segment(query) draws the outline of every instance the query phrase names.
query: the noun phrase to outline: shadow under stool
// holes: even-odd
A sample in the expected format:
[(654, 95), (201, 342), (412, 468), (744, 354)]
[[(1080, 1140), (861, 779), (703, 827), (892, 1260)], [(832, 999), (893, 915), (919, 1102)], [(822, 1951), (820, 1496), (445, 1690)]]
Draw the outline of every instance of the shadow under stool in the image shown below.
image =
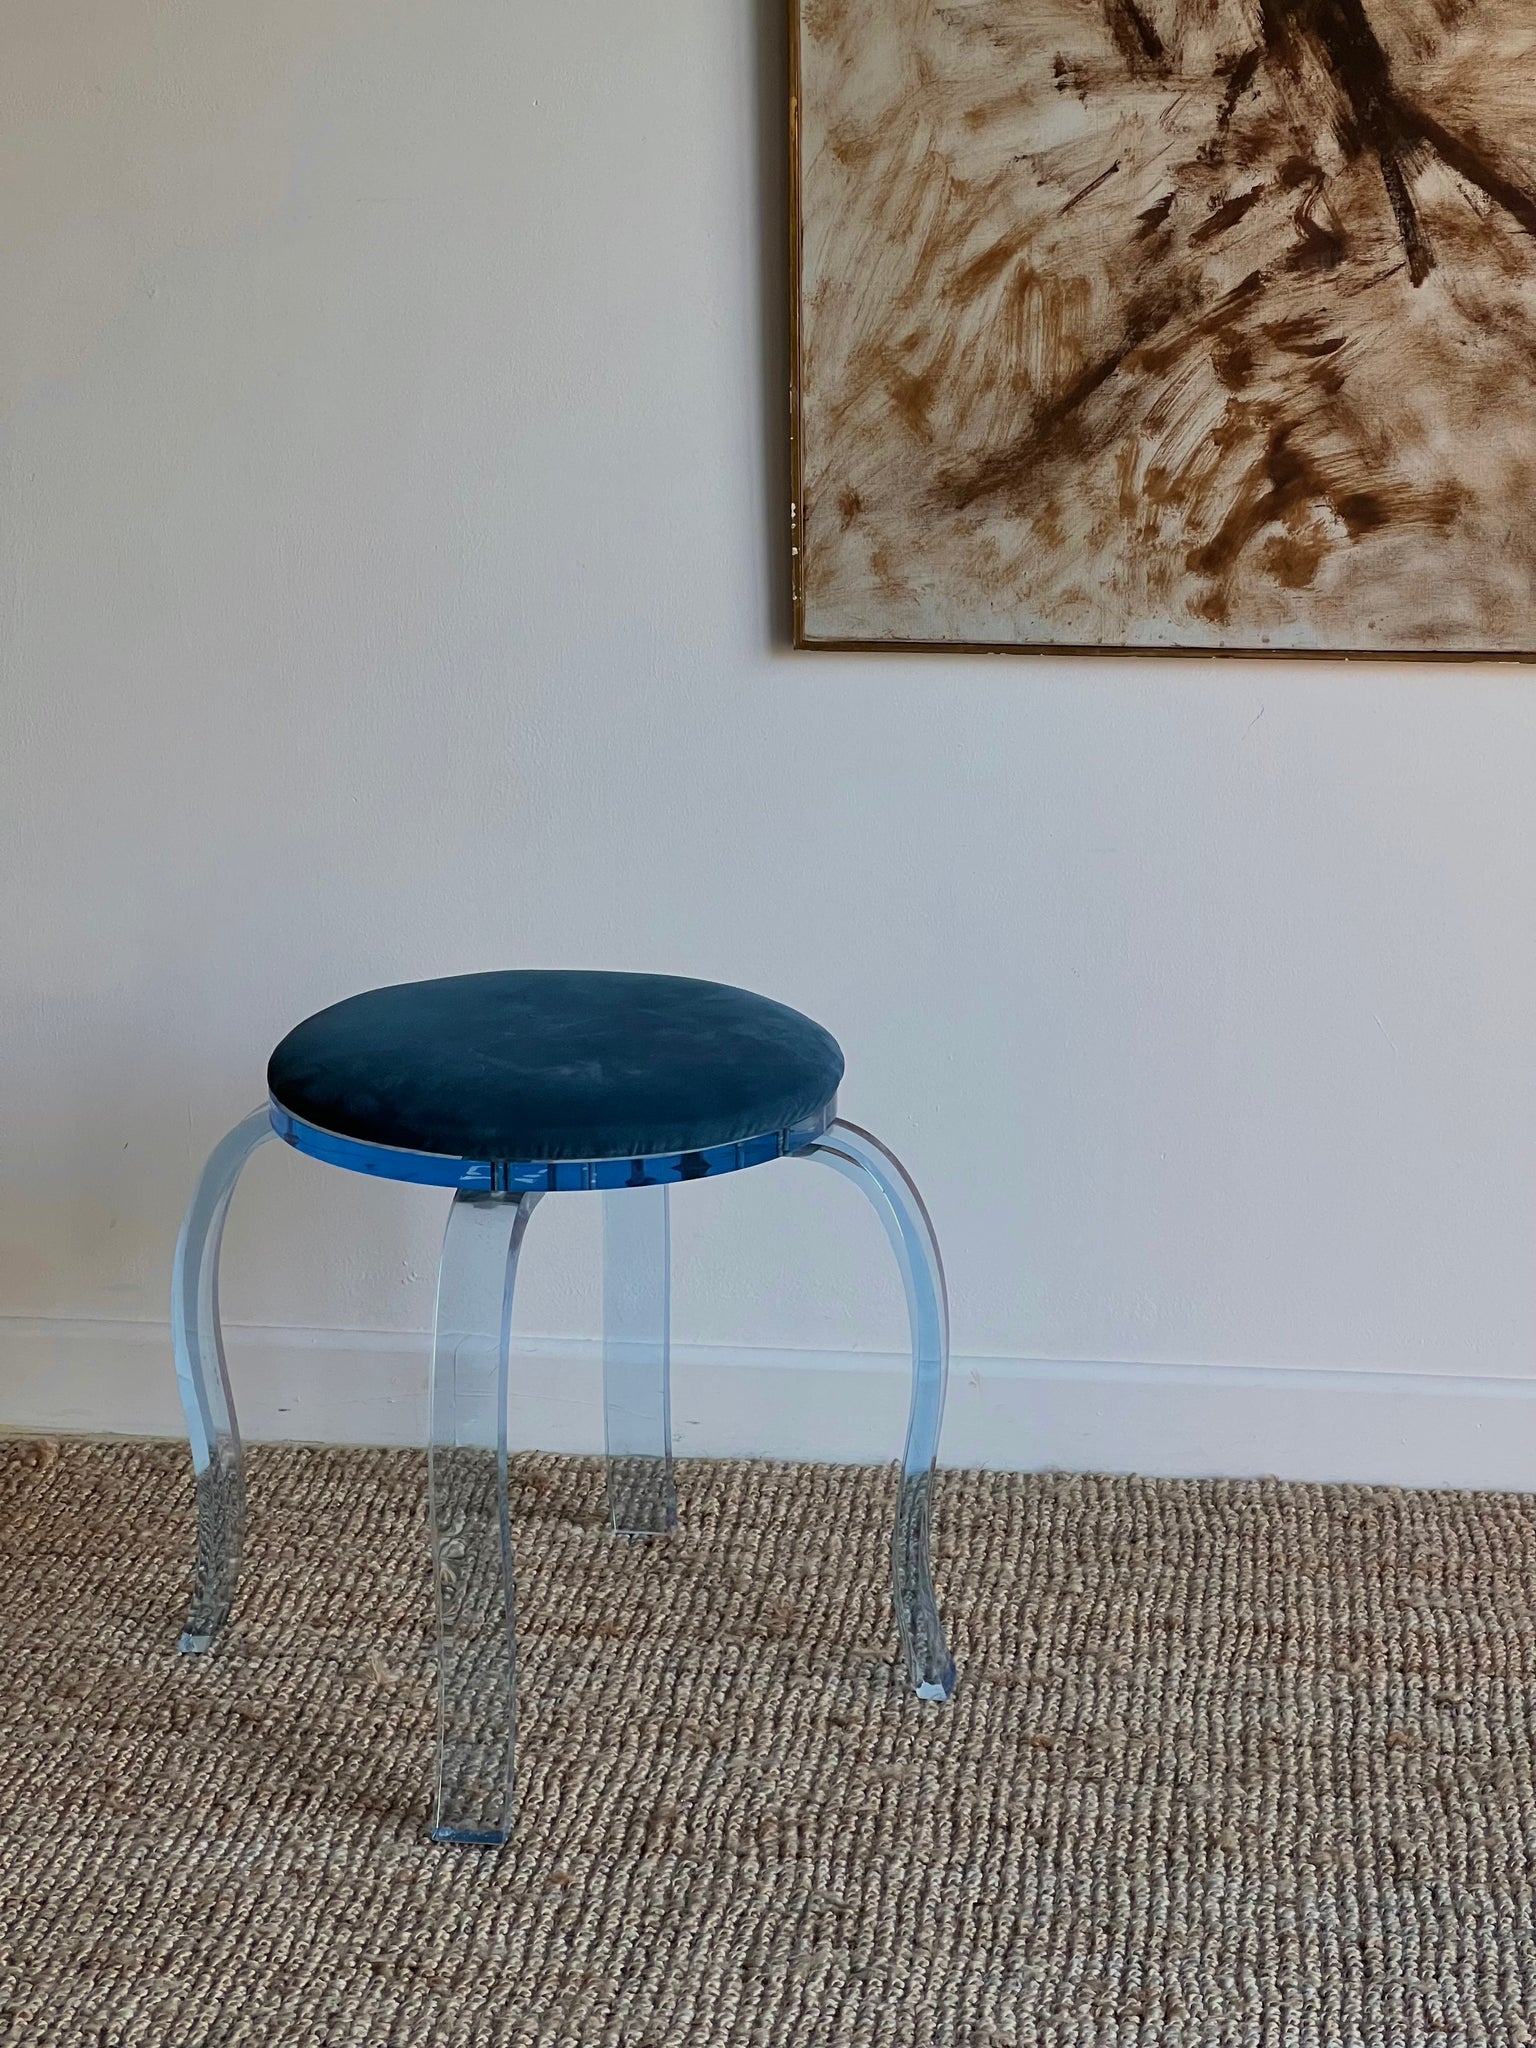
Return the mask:
[(891, 1551), (896, 1619), (911, 1681), (920, 1698), (947, 1700), (956, 1679), (931, 1585), (928, 1521), (948, 1362), (948, 1310), (937, 1241), (917, 1190), (895, 1157), (871, 1135), (835, 1117), (844, 1059), (835, 1039), (808, 1018), (772, 1000), (721, 984), (666, 976), (527, 969), (382, 987), (313, 1015), (278, 1044), (268, 1067), (269, 1099), (217, 1145), (199, 1179), (177, 1245), (173, 1286), (174, 1353), (196, 1471), (197, 1535), (194, 1587), (181, 1650), (208, 1651), (227, 1620), (236, 1591), (245, 1513), (242, 1453), (218, 1321), (218, 1261), (225, 1216), (245, 1160), (273, 1135), (321, 1162), (374, 1176), (453, 1189), (438, 1280), (430, 1397), (429, 1492), (438, 1619), (438, 1736), (435, 1840), (500, 1844), (510, 1833), (516, 1682), (507, 1461), (508, 1344), (518, 1255), (533, 1210), (546, 1193), (599, 1192), (604, 1200), (603, 1359), (608, 1504), (616, 1534), (658, 1536), (676, 1524), (669, 1407), (670, 1183), (721, 1175), (784, 1157), (824, 1164), (857, 1184), (875, 1205), (898, 1258), (910, 1319), (914, 1379)]

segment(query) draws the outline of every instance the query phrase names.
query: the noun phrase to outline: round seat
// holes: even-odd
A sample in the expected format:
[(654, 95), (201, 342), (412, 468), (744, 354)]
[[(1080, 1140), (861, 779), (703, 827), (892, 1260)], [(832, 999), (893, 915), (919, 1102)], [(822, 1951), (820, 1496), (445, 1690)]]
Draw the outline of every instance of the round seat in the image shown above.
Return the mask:
[(833, 1036), (804, 1015), (760, 995), (714, 982), (660, 975), (564, 970), (511, 970), (396, 985), (353, 996), (307, 1018), (280, 1042), (269, 1061), (268, 1084), (274, 1108), (328, 1136), (397, 1151), (482, 1163), (634, 1160), (662, 1154), (694, 1154), (784, 1131), (830, 1114), (845, 1064)]

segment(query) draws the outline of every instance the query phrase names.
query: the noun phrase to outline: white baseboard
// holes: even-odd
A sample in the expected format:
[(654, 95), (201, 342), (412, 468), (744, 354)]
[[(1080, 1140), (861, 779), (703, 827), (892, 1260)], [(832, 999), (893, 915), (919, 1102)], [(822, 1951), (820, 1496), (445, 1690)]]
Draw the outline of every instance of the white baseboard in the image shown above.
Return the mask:
[[(953, 1364), (941, 1457), (946, 1465), (1290, 1478), (1536, 1490), (1536, 1378), (957, 1357)], [(893, 1354), (792, 1352), (745, 1347), (679, 1345), (674, 1350), (673, 1436), (680, 1455), (789, 1458), (838, 1463), (884, 1463), (899, 1454), (908, 1361)], [(428, 1340), (421, 1334), (235, 1326), (225, 1333), (243, 1431), (251, 1439), (415, 1445), (424, 1442)], [(174, 1436), (182, 1431), (167, 1325), (99, 1320), (0, 1318), (0, 1431)], [(592, 1453), (602, 1447), (599, 1350), (591, 1340), (522, 1338), (517, 1345), (511, 1422), (515, 1445)]]

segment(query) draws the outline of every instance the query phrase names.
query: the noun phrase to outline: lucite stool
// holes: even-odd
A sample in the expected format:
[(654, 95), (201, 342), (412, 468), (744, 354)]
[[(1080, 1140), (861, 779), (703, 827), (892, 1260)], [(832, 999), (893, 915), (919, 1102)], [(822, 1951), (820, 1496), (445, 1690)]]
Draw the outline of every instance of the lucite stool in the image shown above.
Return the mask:
[(823, 1163), (859, 1185), (875, 1205), (898, 1257), (910, 1318), (914, 1379), (891, 1551), (896, 1619), (912, 1685), (922, 1699), (947, 1700), (956, 1680), (932, 1588), (929, 1557), (930, 1500), (948, 1364), (947, 1299), (937, 1243), (919, 1194), (900, 1164), (874, 1137), (834, 1116), (844, 1057), (832, 1036), (800, 1013), (744, 990), (670, 976), (519, 970), (388, 987), (346, 1000), (298, 1025), (271, 1056), (268, 1103), (227, 1134), (208, 1159), (182, 1226), (173, 1276), (173, 1346), (196, 1472), (198, 1530), (193, 1593), (181, 1650), (209, 1650), (227, 1619), (236, 1591), (245, 1511), (242, 1454), (218, 1319), (218, 1261), (225, 1216), (245, 1160), (273, 1135), (318, 1160), (374, 1176), (453, 1189), (439, 1275), (430, 1392), (429, 1491), (438, 1615), (437, 1841), (500, 1844), (510, 1832), (516, 1680), (507, 1460), (508, 1345), (517, 1261), (530, 1215), (546, 1193), (601, 1192), (604, 1203), (604, 1392), (609, 1512), (617, 1535), (659, 1536), (676, 1523), (669, 1411), (669, 1186), (787, 1157)]

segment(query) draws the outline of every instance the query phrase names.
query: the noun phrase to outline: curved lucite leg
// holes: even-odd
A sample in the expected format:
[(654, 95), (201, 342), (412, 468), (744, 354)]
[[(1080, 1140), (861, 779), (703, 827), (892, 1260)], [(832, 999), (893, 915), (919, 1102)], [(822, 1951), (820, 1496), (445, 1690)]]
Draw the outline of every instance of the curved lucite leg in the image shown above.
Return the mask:
[(670, 1248), (668, 1188), (665, 1184), (609, 1191), (604, 1194), (604, 1394), (608, 1500), (613, 1531), (618, 1535), (645, 1536), (664, 1533), (676, 1524), (670, 1424)]
[(243, 1457), (220, 1330), (218, 1299), (218, 1267), (225, 1219), (236, 1184), (250, 1153), (274, 1135), (266, 1107), (249, 1115), (219, 1143), (206, 1163), (181, 1227), (173, 1268), (172, 1327), (176, 1370), (196, 1472), (197, 1540), (193, 1590), (186, 1627), (178, 1643), (183, 1652), (207, 1651), (228, 1617), (237, 1584), (244, 1523)]
[(540, 1195), (460, 1193), (450, 1209), (439, 1275), (430, 1397), (429, 1490), (438, 1619), (438, 1773), (433, 1839), (444, 1842), (502, 1843), (510, 1830), (516, 1685), (513, 1586), (507, 1483), (507, 1358), (516, 1264), (527, 1223)]
[(943, 1271), (935, 1234), (918, 1191), (898, 1160), (870, 1134), (840, 1120), (798, 1157), (821, 1161), (860, 1186), (874, 1203), (897, 1255), (907, 1299), (913, 1355), (913, 1387), (893, 1538), (893, 1580), (897, 1622), (913, 1685), (920, 1698), (942, 1700), (952, 1696), (956, 1675), (935, 1601), (929, 1559), (930, 1506), (948, 1368), (948, 1305)]

